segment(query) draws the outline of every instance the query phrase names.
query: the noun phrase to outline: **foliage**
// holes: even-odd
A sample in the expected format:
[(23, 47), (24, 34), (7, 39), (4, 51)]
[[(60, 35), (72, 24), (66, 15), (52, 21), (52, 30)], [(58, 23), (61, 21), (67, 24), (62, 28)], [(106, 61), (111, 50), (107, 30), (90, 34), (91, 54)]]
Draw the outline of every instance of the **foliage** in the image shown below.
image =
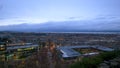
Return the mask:
[(118, 51), (104, 52), (98, 55), (99, 56), (89, 57), (84, 57), (82, 60), (82, 61), (77, 62), (71, 65), (70, 67), (73, 68), (97, 68), (98, 65), (105, 60), (109, 60), (114, 58), (120, 56), (120, 50)]
[(114, 58), (118, 56), (120, 56), (120, 50), (116, 51), (114, 51), (101, 53), (98, 57), (104, 59), (102, 60), (106, 60), (106, 61)]

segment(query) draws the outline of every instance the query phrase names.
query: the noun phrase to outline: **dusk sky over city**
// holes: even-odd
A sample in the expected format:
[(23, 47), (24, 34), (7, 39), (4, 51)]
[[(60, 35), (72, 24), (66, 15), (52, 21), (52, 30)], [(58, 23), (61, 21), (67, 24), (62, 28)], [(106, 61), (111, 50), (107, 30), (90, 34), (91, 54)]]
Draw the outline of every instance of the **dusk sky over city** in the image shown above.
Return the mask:
[(0, 68), (120, 68), (120, 0), (0, 0)]
[(120, 4), (120, 0), (0, 0), (0, 25), (10, 25), (15, 24), (28, 23), (32, 24), (37, 23), (42, 23), (52, 21), (60, 21), (83, 20), (89, 20), (105, 18), (109, 18), (113, 17), (118, 19), (119, 17), (120, 19), (120, 10), (119, 8)]

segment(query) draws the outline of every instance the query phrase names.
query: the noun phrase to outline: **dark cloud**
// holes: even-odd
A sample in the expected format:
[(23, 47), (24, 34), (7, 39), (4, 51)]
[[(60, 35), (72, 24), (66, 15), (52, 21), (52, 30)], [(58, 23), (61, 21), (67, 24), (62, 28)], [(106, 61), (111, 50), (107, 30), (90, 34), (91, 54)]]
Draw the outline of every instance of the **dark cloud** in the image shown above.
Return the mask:
[(37, 32), (42, 32), (40, 31), (45, 32), (73, 32), (88, 31), (120, 31), (120, 27), (119, 29), (120, 25), (120, 22), (118, 21), (108, 21), (104, 22), (98, 21), (95, 22), (91, 21), (65, 21), (61, 22), (49, 22), (38, 24), (25, 24), (15, 25), (5, 26), (1, 26), (0, 28), (3, 28), (1, 29), (0, 30), (4, 30), (17, 31), (28, 31), (32, 32), (30, 31)]
[(1, 3), (0, 6), (0, 12), (3, 8), (3, 5)]
[(75, 19), (79, 19), (83, 17), (70, 17), (67, 19), (73, 19), (71, 20)]
[(107, 21), (111, 20), (115, 20), (120, 19), (120, 16), (114, 16), (109, 15), (105, 16), (99, 16), (94, 19), (95, 20)]

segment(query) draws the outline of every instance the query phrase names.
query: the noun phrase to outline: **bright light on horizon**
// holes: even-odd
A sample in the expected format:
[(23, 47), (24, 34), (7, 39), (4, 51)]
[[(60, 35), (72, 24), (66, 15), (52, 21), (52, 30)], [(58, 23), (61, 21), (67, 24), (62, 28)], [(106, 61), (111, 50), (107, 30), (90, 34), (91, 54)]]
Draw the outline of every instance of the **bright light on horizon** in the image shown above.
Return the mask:
[(95, 18), (90, 18), (90, 17), (87, 19), (87, 17), (77, 17), (63, 18), (59, 19), (61, 18), (37, 18), (27, 17), (25, 18), (14, 18), (4, 19), (0, 20), (1, 23), (0, 26), (13, 25), (22, 24), (26, 23), (27, 24), (36, 24), (50, 22), (56, 22), (69, 21), (73, 21), (86, 20), (90, 20), (94, 19)]

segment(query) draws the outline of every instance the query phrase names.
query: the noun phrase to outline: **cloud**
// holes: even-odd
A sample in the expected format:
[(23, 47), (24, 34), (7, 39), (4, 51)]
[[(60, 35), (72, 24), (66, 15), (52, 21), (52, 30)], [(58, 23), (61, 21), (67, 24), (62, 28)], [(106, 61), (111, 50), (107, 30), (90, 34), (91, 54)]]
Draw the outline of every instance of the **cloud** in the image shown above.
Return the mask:
[(5, 19), (1, 17), (0, 20), (4, 20)]
[(69, 21), (76, 20), (92, 20), (92, 16), (91, 18), (89, 17), (82, 16), (78, 17), (76, 17), (72, 16), (74, 17), (70, 17), (66, 20), (71, 20)]
[(97, 20), (101, 21), (99, 20), (104, 21), (108, 21), (115, 20), (113, 21), (117, 20), (120, 20), (120, 16), (116, 16), (112, 15), (113, 16), (110, 15), (106, 15), (108, 16), (99, 16), (94, 19), (95, 20)]
[(0, 30), (4, 30), (17, 31), (22, 31), (37, 32), (73, 32), (88, 31), (120, 31), (120, 27), (119, 29), (120, 25), (120, 22), (118, 21), (105, 21), (107, 22), (101, 21), (86, 21), (84, 20), (80, 21), (82, 20), (79, 20), (75, 21), (58, 21), (50, 22), (35, 24), (22, 24), (18, 25), (4, 26), (5, 27), (1, 26), (0, 28), (3, 28), (1, 29)]
[(10, 19), (4, 18), (0, 18), (0, 23), (1, 27), (3, 25), (11, 25), (18, 24), (27, 23), (31, 24), (36, 23), (41, 23), (46, 22), (48, 21), (44, 19), (34, 18), (8, 18)]
[[(32, 24), (43, 23), (47, 23), (50, 22), (48, 23), (53, 24), (54, 21), (54, 23), (58, 23), (65, 24), (63, 23), (71, 24), (71, 22), (73, 22), (79, 24), (80, 22), (81, 26), (83, 24), (91, 24), (98, 23), (101, 24), (102, 23), (102, 24), (107, 23), (108, 22), (119, 22), (120, 20), (120, 16), (98, 16), (94, 18), (90, 18), (86, 19), (83, 17), (71, 17), (64, 19), (54, 19), (50, 18), (52, 19), (42, 18), (35, 18), (27, 17), (19, 18), (21, 17), (9, 18), (0, 18), (0, 23), (1, 27), (3, 25), (9, 25), (20, 24), (25, 23)], [(101, 23), (100, 23), (98, 22), (101, 22)], [(103, 22), (105, 23), (103, 23), (102, 22)]]
[(2, 10), (3, 6), (4, 5), (0, 4), (0, 10)]

